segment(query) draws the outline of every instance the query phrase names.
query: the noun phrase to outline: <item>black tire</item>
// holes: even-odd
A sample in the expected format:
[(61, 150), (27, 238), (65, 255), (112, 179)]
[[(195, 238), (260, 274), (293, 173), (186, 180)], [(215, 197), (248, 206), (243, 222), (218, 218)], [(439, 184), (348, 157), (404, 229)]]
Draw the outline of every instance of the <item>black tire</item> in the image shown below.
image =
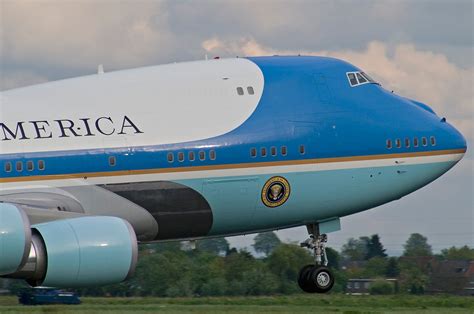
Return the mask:
[(311, 279), (311, 273), (312, 271), (315, 267), (315, 265), (310, 264), (305, 266), (300, 270), (298, 277), (298, 284), (301, 289), (305, 292), (310, 293), (315, 293), (317, 292), (317, 288), (313, 283)]
[(325, 293), (329, 292), (332, 288), (335, 282), (333, 274), (329, 268), (324, 266), (319, 266), (313, 268), (309, 274), (311, 283), (313, 287), (314, 286), (317, 293)]

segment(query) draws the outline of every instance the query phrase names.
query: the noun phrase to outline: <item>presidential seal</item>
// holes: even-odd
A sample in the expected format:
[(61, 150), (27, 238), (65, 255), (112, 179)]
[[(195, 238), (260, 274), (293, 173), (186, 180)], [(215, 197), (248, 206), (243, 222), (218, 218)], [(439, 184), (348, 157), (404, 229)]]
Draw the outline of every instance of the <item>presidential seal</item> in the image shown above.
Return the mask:
[(268, 207), (277, 207), (285, 203), (288, 199), (290, 195), (290, 186), (288, 181), (284, 177), (276, 176), (269, 179), (265, 184), (262, 190), (261, 197), (264, 204)]

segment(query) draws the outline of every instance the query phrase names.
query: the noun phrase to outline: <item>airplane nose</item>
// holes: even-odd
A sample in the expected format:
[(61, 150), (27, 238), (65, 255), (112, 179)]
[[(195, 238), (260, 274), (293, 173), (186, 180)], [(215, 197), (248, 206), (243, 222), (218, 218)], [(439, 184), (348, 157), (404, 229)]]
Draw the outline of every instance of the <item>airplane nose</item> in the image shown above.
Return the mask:
[(425, 185), (444, 174), (457, 164), (464, 156), (467, 148), (466, 140), (462, 134), (453, 126), (447, 122), (444, 118), (440, 120), (437, 116), (436, 122), (432, 120), (435, 123), (432, 130), (434, 134), (425, 140), (421, 141), (427, 144), (426, 147), (432, 152), (426, 159), (431, 165), (427, 171), (419, 175), (418, 179), (421, 186)]
[(447, 140), (448, 144), (450, 147), (450, 149), (462, 150), (466, 151), (467, 147), (467, 143), (465, 138), (461, 132), (453, 126), (446, 122), (445, 118), (444, 117), (441, 121), (442, 123), (447, 125), (447, 134), (448, 132)]
[(450, 157), (453, 162), (452, 166), (458, 163), (464, 156), (467, 149), (467, 143), (465, 138), (461, 132), (453, 126), (447, 122), (444, 117), (441, 121), (441, 125), (439, 134), (440, 136), (440, 141), (437, 142), (438, 149), (445, 150), (452, 157)]

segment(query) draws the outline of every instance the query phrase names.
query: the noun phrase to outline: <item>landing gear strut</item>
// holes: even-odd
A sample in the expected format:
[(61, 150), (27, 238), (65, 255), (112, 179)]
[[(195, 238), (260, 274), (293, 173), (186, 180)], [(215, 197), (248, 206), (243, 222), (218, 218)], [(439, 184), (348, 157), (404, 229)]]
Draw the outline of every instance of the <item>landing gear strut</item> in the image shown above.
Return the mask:
[(300, 245), (314, 251), (315, 264), (310, 264), (305, 266), (300, 270), (298, 278), (298, 284), (303, 291), (310, 293), (325, 293), (331, 290), (331, 289), (334, 284), (334, 277), (328, 266), (327, 268), (328, 263), (325, 246), (327, 242), (327, 234), (320, 234), (318, 224), (311, 224), (307, 226), (309, 238)]

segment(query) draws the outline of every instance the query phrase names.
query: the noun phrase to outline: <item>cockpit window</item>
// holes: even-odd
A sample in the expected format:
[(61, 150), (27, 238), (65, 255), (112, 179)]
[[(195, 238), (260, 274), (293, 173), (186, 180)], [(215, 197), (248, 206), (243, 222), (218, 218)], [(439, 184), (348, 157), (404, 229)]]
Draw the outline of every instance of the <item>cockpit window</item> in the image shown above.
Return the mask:
[(356, 86), (371, 83), (380, 85), (378, 83), (365, 73), (363, 72), (347, 72), (347, 77), (351, 86), (352, 87)]
[(358, 73), (356, 74), (358, 79), (358, 80), (360, 84), (368, 82), (369, 81), (360, 74), (362, 73)]
[(358, 82), (354, 73), (349, 73), (347, 74), (351, 85), (352, 86), (358, 85)]
[(367, 74), (365, 72), (361, 72), (360, 74), (367, 79), (370, 83), (374, 83), (379, 84)]

